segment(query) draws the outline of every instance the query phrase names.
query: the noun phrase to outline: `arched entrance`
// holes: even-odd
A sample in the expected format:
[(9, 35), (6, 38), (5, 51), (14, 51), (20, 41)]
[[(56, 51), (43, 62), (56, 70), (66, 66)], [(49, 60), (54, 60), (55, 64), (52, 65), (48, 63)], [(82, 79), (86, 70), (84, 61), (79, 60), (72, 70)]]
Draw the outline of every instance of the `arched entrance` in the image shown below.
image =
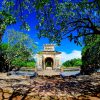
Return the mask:
[(45, 67), (52, 67), (53, 69), (53, 59), (51, 57), (47, 57), (45, 60)]

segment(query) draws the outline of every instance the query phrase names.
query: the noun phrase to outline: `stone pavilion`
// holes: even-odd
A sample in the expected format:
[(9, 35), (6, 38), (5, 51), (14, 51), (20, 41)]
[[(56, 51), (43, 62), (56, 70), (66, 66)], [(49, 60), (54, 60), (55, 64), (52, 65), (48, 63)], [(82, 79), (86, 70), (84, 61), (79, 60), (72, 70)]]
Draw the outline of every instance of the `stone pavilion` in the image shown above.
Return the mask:
[(44, 46), (44, 50), (38, 53), (37, 56), (37, 69), (41, 69), (44, 70), (48, 68), (55, 69), (59, 68), (61, 64), (61, 60), (60, 62), (61, 58), (61, 52), (59, 52), (55, 51), (55, 45), (53, 44), (45, 44)]

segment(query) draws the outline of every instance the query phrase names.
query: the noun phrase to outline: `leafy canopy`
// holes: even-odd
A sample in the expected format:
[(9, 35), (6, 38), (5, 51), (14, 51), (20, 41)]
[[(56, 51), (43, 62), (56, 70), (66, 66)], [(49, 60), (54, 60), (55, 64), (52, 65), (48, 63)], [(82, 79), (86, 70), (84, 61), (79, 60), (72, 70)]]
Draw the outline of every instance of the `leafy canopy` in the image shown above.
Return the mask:
[(72, 0), (68, 0), (62, 1), (57, 0), (53, 1), (51, 0), (47, 3), (41, 8), (37, 10), (37, 17), (39, 21), (38, 25), (36, 27), (39, 31), (38, 37), (47, 37), (49, 38), (51, 42), (55, 42), (59, 44), (63, 38), (64, 39), (69, 38), (70, 41), (74, 40), (75, 43), (80, 44), (79, 39), (81, 38), (79, 37), (86, 36), (92, 34), (100, 34), (100, 11), (99, 9), (100, 5), (100, 0), (98, 0), (98, 4), (97, 5), (97, 1), (91, 0), (92, 1), (84, 0), (78, 0), (78, 2), (76, 2)]
[(21, 28), (29, 30), (30, 28), (30, 26), (28, 24), (26, 18), (27, 20), (28, 15), (33, 14), (34, 11), (36, 15), (38, 20), (38, 25), (37, 23), (36, 29), (39, 30), (38, 36), (39, 38), (43, 36), (44, 37), (48, 37), (51, 42), (55, 42), (59, 44), (60, 44), (61, 40), (64, 39), (69, 38), (70, 41), (74, 40), (75, 43), (80, 44), (79, 39), (79, 37), (88, 35), (93, 34), (100, 34), (100, 0), (77, 0), (55, 0), (18, 0), (2, 0), (2, 7), (3, 11), (7, 12), (13, 16), (18, 22), (19, 19), (22, 23)]

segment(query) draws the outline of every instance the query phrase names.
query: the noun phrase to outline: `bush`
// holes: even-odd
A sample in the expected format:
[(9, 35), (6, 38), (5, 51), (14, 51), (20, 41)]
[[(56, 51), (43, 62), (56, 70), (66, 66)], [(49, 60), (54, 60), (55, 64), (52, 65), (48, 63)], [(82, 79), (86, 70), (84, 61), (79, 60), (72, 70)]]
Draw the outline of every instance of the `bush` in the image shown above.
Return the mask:
[(35, 62), (27, 62), (27, 67), (35, 67)]
[(19, 67), (35, 67), (35, 62), (33, 61), (23, 61), (20, 59), (14, 59), (16, 60), (12, 61), (12, 65)]
[(82, 65), (82, 63), (81, 59), (77, 58), (79, 59), (72, 59), (67, 61), (63, 63), (63, 66), (67, 67), (71, 67), (80, 66)]
[(19, 59), (14, 59), (16, 60), (12, 61), (12, 65), (20, 67), (24, 67), (27, 66), (27, 62), (25, 61), (23, 61)]

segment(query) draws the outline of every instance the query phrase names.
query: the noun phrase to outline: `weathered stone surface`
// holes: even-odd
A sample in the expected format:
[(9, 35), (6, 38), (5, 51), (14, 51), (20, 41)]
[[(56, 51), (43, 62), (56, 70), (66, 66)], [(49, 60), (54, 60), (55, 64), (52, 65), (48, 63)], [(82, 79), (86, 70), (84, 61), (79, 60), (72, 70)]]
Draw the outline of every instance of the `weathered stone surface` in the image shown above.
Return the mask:
[(2, 100), (2, 98), (6, 98), (5, 99), (9, 98), (10, 95), (14, 95), (12, 96), (12, 100), (21, 100), (23, 97), (26, 100), (100, 100), (100, 75), (86, 75), (74, 77), (65, 77), (67, 78), (63, 80), (63, 79), (57, 76), (49, 77), (39, 77), (32, 79), (23, 78), (25, 79), (21, 78), (23, 77), (18, 78), (12, 77), (14, 78), (5, 75), (4, 74), (0, 75), (0, 100)]
[(7, 99), (9, 98), (11, 94), (7, 93), (4, 93), (4, 98), (8, 98)]
[(100, 98), (100, 93), (98, 93), (97, 96), (98, 97)]
[(0, 100), (2, 100), (2, 93), (0, 91)]

